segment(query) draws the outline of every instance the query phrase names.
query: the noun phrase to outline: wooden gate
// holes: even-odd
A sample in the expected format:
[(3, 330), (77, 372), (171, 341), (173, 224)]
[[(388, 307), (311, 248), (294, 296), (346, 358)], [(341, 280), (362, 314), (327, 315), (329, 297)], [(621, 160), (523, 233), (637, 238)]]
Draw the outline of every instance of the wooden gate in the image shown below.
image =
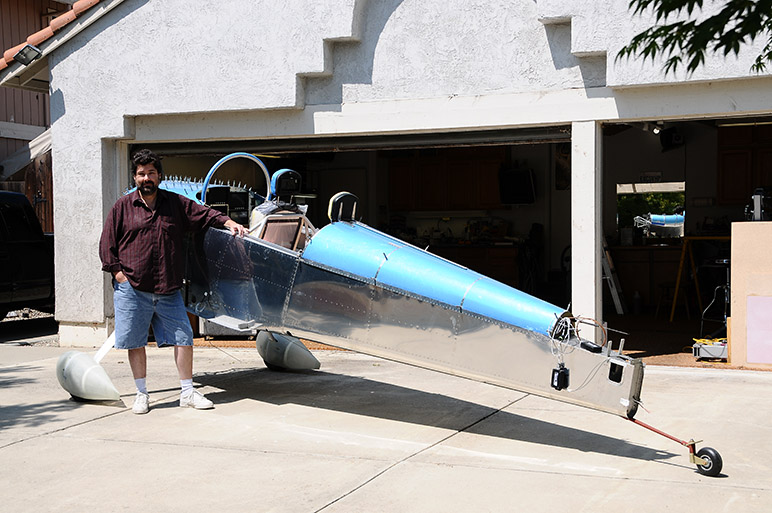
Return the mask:
[(51, 152), (50, 150), (35, 158), (33, 162), (27, 168), (25, 174), (25, 194), (33, 206), (44, 232), (54, 232), (53, 217), (53, 198), (52, 175), (52, 166)]

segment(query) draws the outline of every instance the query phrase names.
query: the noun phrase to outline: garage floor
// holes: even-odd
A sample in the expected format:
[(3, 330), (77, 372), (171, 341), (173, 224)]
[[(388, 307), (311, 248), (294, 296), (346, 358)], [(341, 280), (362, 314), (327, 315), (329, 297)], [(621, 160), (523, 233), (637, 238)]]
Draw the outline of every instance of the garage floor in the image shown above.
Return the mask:
[[(653, 314), (625, 315), (607, 314), (605, 320), (609, 328), (627, 332), (626, 336), (611, 332), (611, 337), (616, 348), (621, 337), (625, 338), (624, 352), (629, 355), (643, 359), (646, 364), (690, 367), (739, 368), (720, 360), (696, 360), (692, 354), (693, 339), (700, 338), (700, 320), (693, 315), (691, 320), (677, 312), (673, 321), (669, 323), (668, 316), (661, 314), (657, 319)], [(706, 333), (718, 329), (718, 324), (705, 322)]]

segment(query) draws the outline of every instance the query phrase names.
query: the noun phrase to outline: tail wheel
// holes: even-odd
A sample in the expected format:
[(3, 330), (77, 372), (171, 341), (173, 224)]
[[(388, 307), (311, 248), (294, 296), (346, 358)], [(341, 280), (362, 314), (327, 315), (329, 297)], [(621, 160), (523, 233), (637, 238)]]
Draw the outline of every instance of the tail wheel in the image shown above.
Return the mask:
[(713, 477), (719, 475), (722, 469), (723, 462), (719, 453), (714, 448), (706, 447), (699, 450), (695, 455), (706, 461), (706, 464), (697, 464), (697, 471), (701, 474)]

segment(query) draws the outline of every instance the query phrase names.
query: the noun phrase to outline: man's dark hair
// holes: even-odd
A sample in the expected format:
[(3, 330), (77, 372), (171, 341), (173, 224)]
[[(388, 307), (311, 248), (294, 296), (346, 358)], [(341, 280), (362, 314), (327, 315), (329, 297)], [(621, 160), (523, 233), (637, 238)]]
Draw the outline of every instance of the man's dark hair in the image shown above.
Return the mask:
[(136, 175), (137, 168), (141, 165), (153, 164), (160, 175), (163, 175), (162, 165), (160, 157), (149, 149), (142, 149), (133, 154), (131, 161), (132, 161), (132, 175)]

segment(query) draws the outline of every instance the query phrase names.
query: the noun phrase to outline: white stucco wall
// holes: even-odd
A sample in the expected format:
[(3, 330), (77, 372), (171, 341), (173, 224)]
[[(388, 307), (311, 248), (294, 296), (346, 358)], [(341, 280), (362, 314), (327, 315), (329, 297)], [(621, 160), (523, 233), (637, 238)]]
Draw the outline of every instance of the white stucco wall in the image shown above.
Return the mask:
[[(686, 74), (685, 66), (666, 76), (662, 71), (663, 58), (645, 62), (639, 59), (617, 61), (616, 57), (621, 48), (628, 44), (633, 36), (656, 24), (670, 23), (679, 19), (678, 14), (658, 23), (651, 8), (636, 16), (628, 9), (629, 0), (607, 0), (593, 1), (571, 0), (536, 0), (538, 18), (545, 23), (569, 23), (571, 28), (571, 53), (576, 56), (606, 55), (606, 85), (613, 88), (685, 82), (692, 83), (711, 80), (743, 78), (755, 75), (749, 72), (756, 55), (760, 54), (766, 42), (764, 36), (750, 43), (736, 57), (733, 53), (726, 57), (708, 54), (704, 65), (692, 74)], [(700, 21), (718, 12), (725, 2), (721, 0), (706, 0), (697, 17)]]
[[(680, 86), (678, 76), (664, 77), (656, 65), (614, 61), (613, 55), (644, 23), (630, 18), (625, 1), (513, 0), (309, 0), (192, 2), (180, 0), (127, 0), (49, 56), (51, 74), (57, 267), (57, 317), (66, 329), (99, 330), (110, 313), (109, 292), (96, 252), (104, 216), (125, 184), (127, 143), (346, 134), (365, 134), (549, 125), (624, 119), (676, 119), (771, 112), (767, 94), (772, 78), (749, 78), (750, 54), (729, 63), (712, 64)], [(677, 83), (664, 88), (647, 85)]]

